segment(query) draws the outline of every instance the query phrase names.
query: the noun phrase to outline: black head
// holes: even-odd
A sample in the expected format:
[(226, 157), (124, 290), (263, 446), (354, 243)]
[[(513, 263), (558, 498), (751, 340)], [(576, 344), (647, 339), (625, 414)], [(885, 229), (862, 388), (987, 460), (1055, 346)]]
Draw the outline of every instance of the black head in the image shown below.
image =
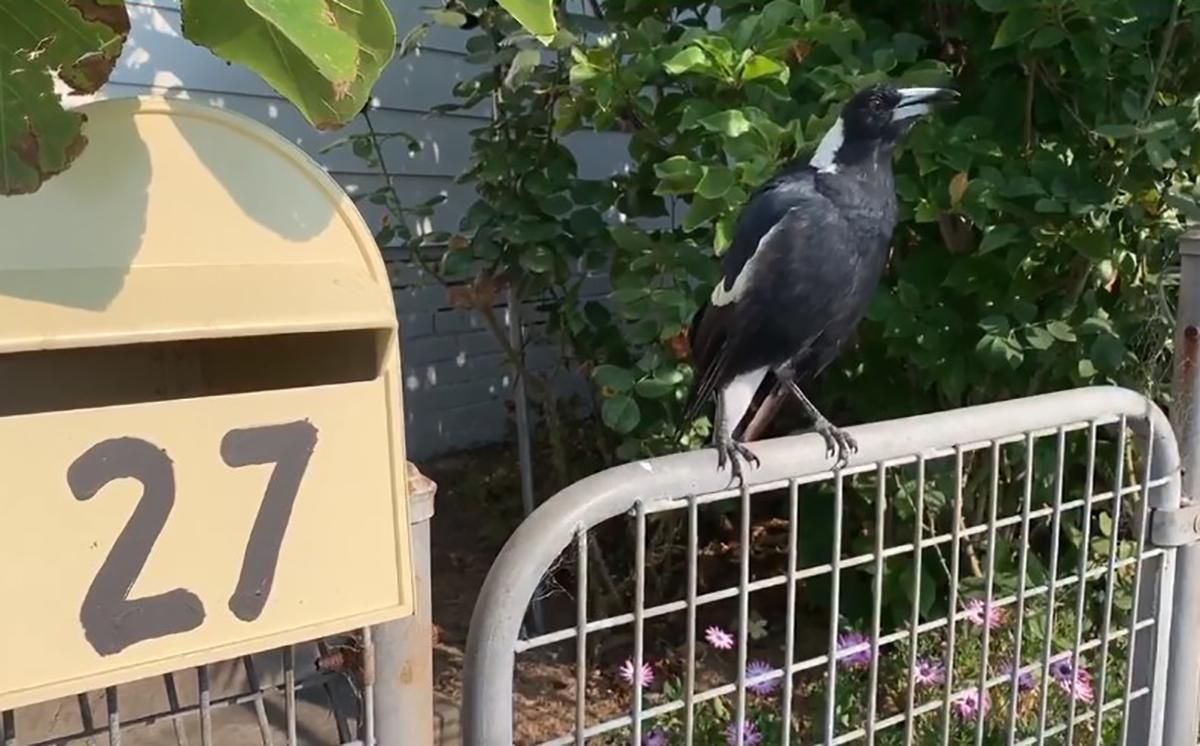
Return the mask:
[(838, 119), (822, 141), (812, 161), (814, 165), (825, 170), (835, 169), (837, 164), (848, 164), (876, 154), (888, 154), (919, 119), (930, 112), (934, 103), (952, 101), (959, 96), (953, 89), (926, 87), (899, 87), (889, 84), (877, 84), (859, 91), (846, 102)]

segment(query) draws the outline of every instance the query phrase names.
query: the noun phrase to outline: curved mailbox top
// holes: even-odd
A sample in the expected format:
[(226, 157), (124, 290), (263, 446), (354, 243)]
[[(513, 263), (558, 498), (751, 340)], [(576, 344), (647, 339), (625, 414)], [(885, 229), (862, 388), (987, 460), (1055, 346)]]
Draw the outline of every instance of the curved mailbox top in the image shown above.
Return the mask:
[(269, 128), (240, 115), (185, 101), (148, 97), (96, 101), (76, 109), (86, 116), (87, 148), (67, 170), (48, 180), (36, 194), (0, 198), (0, 352), (113, 344), (170, 339), (361, 328), (394, 328), (396, 323), (388, 278), (370, 231), (345, 193), (312, 159)]

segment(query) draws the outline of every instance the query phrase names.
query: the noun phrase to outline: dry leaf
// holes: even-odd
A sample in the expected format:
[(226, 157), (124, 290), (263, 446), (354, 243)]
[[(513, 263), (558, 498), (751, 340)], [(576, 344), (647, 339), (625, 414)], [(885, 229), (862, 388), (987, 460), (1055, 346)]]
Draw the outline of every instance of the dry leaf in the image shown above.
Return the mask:
[(961, 202), (969, 183), (968, 175), (964, 172), (958, 172), (951, 180), (949, 186), (949, 193), (952, 206), (957, 207)]

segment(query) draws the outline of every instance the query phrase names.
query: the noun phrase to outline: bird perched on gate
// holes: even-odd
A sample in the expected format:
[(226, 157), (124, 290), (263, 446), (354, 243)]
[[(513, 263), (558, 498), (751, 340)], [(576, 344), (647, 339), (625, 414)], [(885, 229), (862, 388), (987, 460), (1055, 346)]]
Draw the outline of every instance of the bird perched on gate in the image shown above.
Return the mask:
[(849, 99), (807, 163), (791, 163), (754, 191), (735, 223), (732, 244), (721, 260), (722, 275), (706, 304), (693, 317), (689, 340), (695, 373), (684, 414), (684, 424), (693, 421), (709, 398), (715, 395), (714, 437), (720, 469), (729, 460), (734, 477), (744, 481), (738, 455), (757, 466), (759, 458), (740, 440), (740, 427), (757, 391), (776, 386), (795, 396), (841, 466), (856, 447), (854, 439), (827, 420), (802, 391), (800, 384), (811, 380), (833, 361), (862, 318), (881, 279), (898, 214), (892, 168), (893, 149), (934, 103), (958, 98), (953, 89), (920, 87), (903, 88), (882, 84), (865, 88)]

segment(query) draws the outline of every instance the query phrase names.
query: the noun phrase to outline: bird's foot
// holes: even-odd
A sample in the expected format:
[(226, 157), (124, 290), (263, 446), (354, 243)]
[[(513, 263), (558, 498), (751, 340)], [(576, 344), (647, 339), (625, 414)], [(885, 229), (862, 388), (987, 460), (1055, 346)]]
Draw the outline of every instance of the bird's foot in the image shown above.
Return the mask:
[(857, 451), (857, 442), (849, 433), (835, 426), (827, 419), (819, 416), (814, 423), (815, 429), (825, 441), (827, 456), (832, 457), (836, 456), (835, 467), (841, 469), (848, 463), (849, 455)]
[(743, 486), (745, 482), (742, 465), (739, 460), (739, 456), (754, 467), (758, 467), (761, 463), (758, 457), (745, 445), (731, 438), (726, 441), (717, 445), (718, 463), (718, 469), (724, 470), (726, 462), (730, 463), (732, 475), (738, 482), (739, 486)]

